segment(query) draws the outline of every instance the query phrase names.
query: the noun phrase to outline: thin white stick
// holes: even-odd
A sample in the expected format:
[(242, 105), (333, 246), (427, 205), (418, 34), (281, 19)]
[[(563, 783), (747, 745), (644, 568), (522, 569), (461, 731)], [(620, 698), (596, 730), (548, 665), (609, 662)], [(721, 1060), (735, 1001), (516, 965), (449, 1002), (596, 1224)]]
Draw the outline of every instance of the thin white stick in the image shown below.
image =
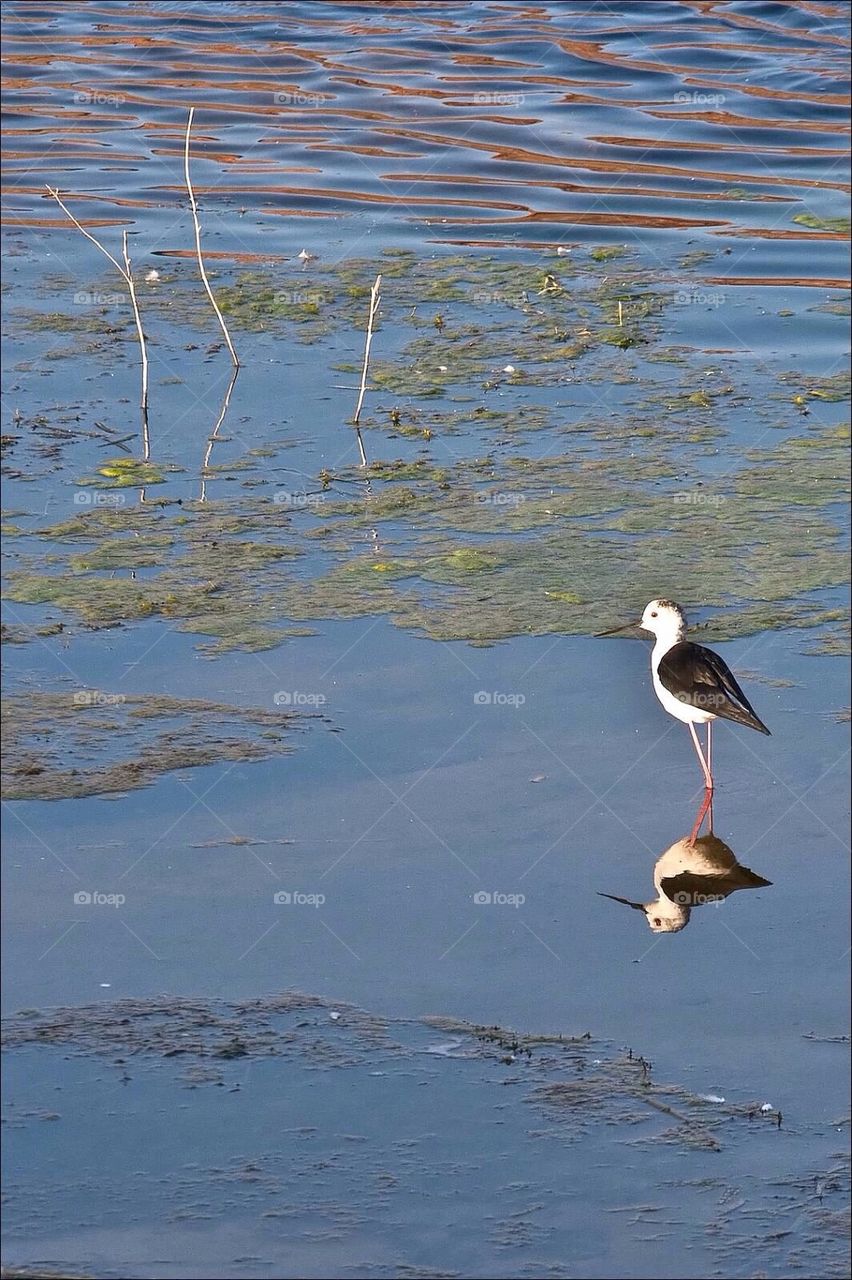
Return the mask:
[(232, 392), (239, 373), (239, 366), (235, 366), (233, 370), (217, 420), (207, 442), (207, 446), (202, 463), (201, 476), (201, 485), (199, 499), (202, 503), (206, 501), (206, 489), (207, 471), (214, 446), (218, 440), (218, 434), (227, 414)]
[(365, 395), (370, 352), (373, 335), (373, 328), (381, 297), (380, 291), (382, 278), (379, 273), (371, 290), (370, 307), (361, 380), (358, 399), (353, 419), (361, 457), (361, 466), (367, 466), (367, 460), (359, 425), (361, 409)]
[(194, 107), (190, 107), (185, 140), (185, 179), (190, 202), (194, 225), (196, 250), (200, 274), (208, 296), (221, 328), (235, 367), (239, 367), (240, 363), (235, 351), (225, 322), (210, 285), (203, 262), (201, 243), (201, 230), (195, 197), (190, 178), (190, 136), (194, 113)]
[(147, 419), (148, 407), (148, 376), (149, 366), (146, 341), (138, 305), (127, 246), (127, 232), (123, 231), (123, 246), (124, 266), (107, 250), (105, 246), (86, 230), (71, 212), (60, 197), (58, 191), (47, 185), (46, 189), (74, 225), (113, 265), (123, 278), (129, 290), (140, 347), (142, 367), (142, 385), (141, 396), (143, 443), (146, 460), (149, 454), (148, 423)]
[(132, 272), (132, 268), (128, 250), (128, 234), (126, 229), (123, 234), (122, 246), (127, 280), (141, 352), (142, 364), (142, 379), (141, 406), (143, 410), (144, 426), (143, 434), (145, 449), (145, 460), (149, 458), (149, 444), (147, 434), (148, 389), (149, 369), (146, 345)]
[(60, 197), (57, 191), (46, 184), (46, 188), (78, 230), (106, 256), (124, 278), (128, 279), (126, 271), (113, 255), (92, 235), (85, 229), (69, 210)]

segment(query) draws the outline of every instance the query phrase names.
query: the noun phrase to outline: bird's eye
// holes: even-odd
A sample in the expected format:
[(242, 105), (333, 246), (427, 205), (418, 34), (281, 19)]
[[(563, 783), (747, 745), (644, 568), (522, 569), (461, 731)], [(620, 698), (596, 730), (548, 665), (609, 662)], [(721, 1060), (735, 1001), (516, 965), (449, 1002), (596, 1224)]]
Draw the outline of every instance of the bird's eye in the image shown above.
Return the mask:
[(661, 919), (659, 918), (654, 918), (654, 925), (658, 927), (661, 925)]
[(656, 611), (652, 611), (650, 615), (652, 618), (656, 618), (658, 616), (658, 612)]

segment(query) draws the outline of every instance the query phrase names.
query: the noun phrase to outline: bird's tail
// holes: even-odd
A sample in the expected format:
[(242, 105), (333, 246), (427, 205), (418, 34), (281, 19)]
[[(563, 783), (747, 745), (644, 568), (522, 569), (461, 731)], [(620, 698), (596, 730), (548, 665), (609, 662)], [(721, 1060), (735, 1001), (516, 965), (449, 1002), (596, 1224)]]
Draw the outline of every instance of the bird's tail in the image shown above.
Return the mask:
[(716, 714), (734, 722), (754, 729), (770, 737), (770, 731), (750, 708), (747, 709), (736, 705), (728, 701), (725, 706), (718, 708)]

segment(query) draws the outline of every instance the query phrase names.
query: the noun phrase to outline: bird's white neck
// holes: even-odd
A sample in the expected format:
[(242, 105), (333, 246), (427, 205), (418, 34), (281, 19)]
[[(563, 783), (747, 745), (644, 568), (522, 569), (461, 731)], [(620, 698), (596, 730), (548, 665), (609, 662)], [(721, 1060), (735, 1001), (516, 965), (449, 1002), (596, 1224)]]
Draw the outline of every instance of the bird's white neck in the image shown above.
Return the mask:
[(656, 634), (652, 657), (655, 668), (666, 653), (675, 645), (684, 639), (686, 632), (684, 623), (676, 619), (672, 619), (665, 627), (660, 629)]

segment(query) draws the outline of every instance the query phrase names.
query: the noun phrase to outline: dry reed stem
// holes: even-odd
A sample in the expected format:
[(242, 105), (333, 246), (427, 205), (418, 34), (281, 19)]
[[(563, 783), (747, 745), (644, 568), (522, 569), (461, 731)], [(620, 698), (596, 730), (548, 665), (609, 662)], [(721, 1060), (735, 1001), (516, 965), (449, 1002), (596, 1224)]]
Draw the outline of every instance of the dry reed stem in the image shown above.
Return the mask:
[(359, 424), (361, 410), (366, 390), (370, 352), (372, 341), (374, 323), (381, 297), (380, 291), (382, 277), (379, 273), (371, 290), (370, 307), (361, 380), (358, 399), (353, 420), (360, 453), (362, 466), (368, 465)]
[(142, 364), (142, 381), (141, 404), (143, 412), (143, 440), (145, 461), (149, 459), (150, 451), (147, 419), (148, 397), (149, 368), (146, 345), (132, 272), (132, 268), (128, 250), (128, 234), (125, 229), (122, 240), (123, 256), (125, 265), (126, 279), (128, 285), (141, 352)]
[(206, 483), (208, 476), (208, 469), (214, 446), (218, 441), (218, 435), (227, 414), (233, 389), (235, 385), (239, 371), (239, 366), (235, 366), (232, 373), (216, 423), (207, 441), (207, 446), (202, 463), (201, 474), (201, 485), (199, 499), (202, 503), (206, 501)]
[(194, 225), (196, 252), (200, 274), (209, 299), (216, 315), (235, 367), (240, 368), (240, 362), (235, 351), (224, 319), (209, 282), (203, 261), (201, 245), (201, 229), (196, 201), (190, 177), (190, 137), (194, 114), (194, 107), (190, 107), (185, 138), (185, 178)]
[(104, 245), (85, 229), (64, 203), (56, 190), (47, 185), (46, 189), (55, 200), (66, 215), (86, 239), (90, 241), (113, 265), (125, 281), (129, 290), (140, 347), (142, 366), (142, 379), (141, 406), (143, 414), (143, 444), (147, 460), (149, 449), (147, 415), (148, 409), (148, 380), (149, 366), (146, 341), (140, 315), (127, 247), (127, 231), (123, 232), (123, 246), (124, 266), (108, 251)]

